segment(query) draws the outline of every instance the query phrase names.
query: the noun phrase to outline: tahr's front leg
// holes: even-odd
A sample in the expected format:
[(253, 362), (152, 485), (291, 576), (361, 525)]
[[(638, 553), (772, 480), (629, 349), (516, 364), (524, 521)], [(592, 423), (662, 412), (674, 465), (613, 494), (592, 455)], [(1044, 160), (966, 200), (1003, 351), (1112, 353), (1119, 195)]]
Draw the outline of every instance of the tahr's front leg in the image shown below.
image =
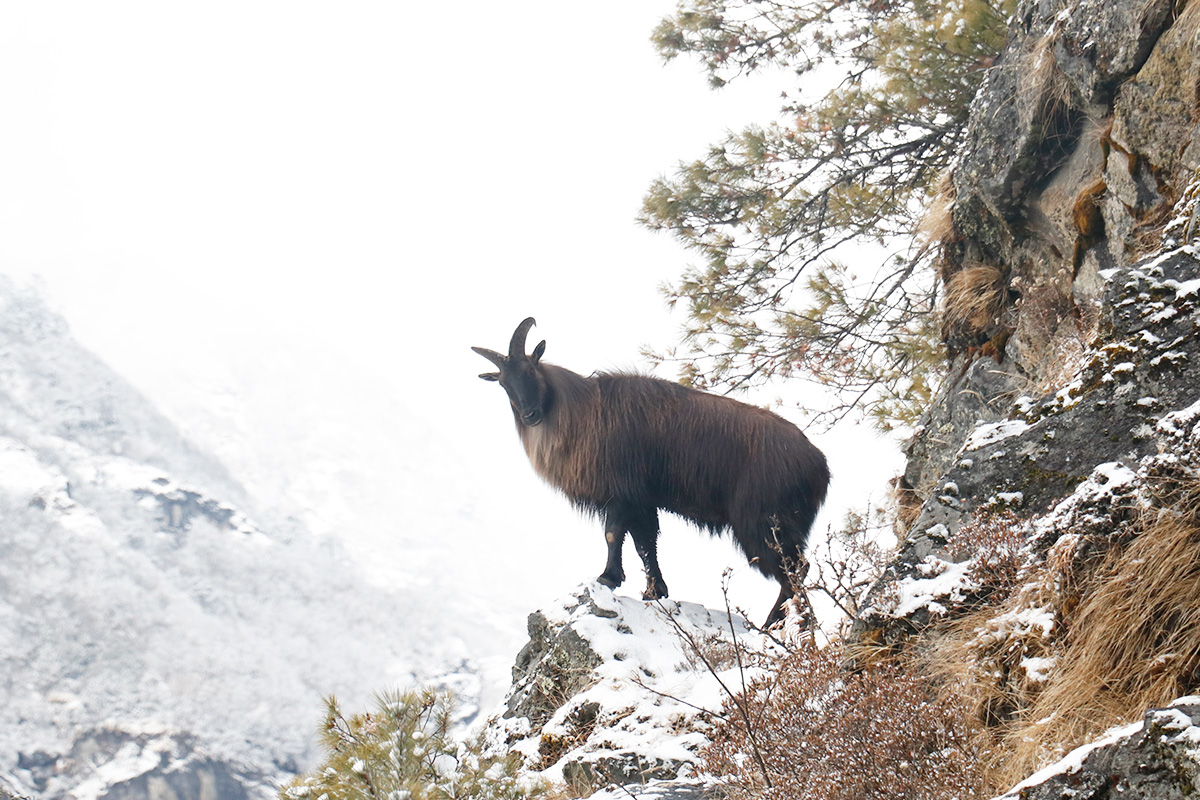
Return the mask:
[(625, 577), (622, 566), (622, 547), (626, 533), (624, 527), (612, 524), (606, 521), (605, 530), (605, 537), (607, 545), (607, 559), (604, 571), (598, 578), (599, 583), (614, 589), (621, 585), (624, 581)]

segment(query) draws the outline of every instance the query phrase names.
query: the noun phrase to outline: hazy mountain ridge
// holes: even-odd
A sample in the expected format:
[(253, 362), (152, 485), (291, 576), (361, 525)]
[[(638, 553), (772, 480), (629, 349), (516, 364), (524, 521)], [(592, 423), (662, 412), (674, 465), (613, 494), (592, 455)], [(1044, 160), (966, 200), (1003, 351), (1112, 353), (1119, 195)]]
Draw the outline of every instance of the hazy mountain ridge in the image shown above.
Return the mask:
[[(0, 600), (0, 699), (9, 722), (0, 729), (0, 771), (15, 775), (25, 789), (59, 797), (117, 756), (93, 751), (94, 764), (68, 757), (79, 737), (95, 737), (97, 729), (123, 731), (124, 760), (149, 770), (171, 771), (171, 758), (146, 760), (135, 744), (147, 728), (190, 740), (189, 750), (244, 766), (244, 775), (267, 775), (304, 759), (311, 745), (321, 696), (333, 692), (360, 703), (374, 687), (419, 681), (453, 683), (469, 715), (480, 687), (461, 640), (444, 629), (429, 633), (451, 611), (428, 592), (402, 584), (390, 593), (369, 585), (335, 539), (315, 537), (296, 521), (268, 516), (218, 461), (197, 448), (131, 387), (71, 339), (64, 322), (46, 309), (34, 294), (0, 280)], [(141, 773), (109, 769), (110, 777), (131, 780)], [(107, 783), (91, 781), (91, 794), (107, 791)]]

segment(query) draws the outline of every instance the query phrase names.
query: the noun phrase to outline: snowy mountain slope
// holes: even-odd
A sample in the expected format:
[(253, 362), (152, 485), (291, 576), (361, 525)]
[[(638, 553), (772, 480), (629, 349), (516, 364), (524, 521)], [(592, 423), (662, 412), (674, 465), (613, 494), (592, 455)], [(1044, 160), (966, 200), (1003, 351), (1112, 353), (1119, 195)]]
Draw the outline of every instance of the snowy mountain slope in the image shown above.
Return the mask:
[(0, 729), (0, 771), (8, 771), (46, 796), (59, 796), (109, 761), (85, 767), (67, 757), (74, 743), (108, 727), (123, 732), (125, 768), (107, 772), (131, 781), (143, 761), (158, 770), (136, 742), (162, 742), (142, 735), (148, 728), (194, 738), (196, 750), (264, 775), (307, 758), (323, 694), (335, 693), (357, 704), (374, 688), (420, 680), (450, 682), (464, 698), (468, 714), (479, 685), (455, 620), (466, 617), (452, 602), (418, 585), (397, 582), (387, 592), (368, 583), (335, 539), (311, 535), (301, 523), (266, 513), (217, 460), (198, 449), (133, 389), (70, 339), (65, 325), (30, 294), (0, 280), (0, 705), (6, 709)]

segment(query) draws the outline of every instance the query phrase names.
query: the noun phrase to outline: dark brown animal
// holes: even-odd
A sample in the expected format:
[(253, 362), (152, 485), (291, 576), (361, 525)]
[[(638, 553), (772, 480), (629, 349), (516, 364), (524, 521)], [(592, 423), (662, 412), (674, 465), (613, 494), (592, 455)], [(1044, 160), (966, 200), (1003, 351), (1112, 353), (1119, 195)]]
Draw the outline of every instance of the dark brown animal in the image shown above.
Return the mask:
[(802, 563), (804, 547), (816, 514), (826, 495), (830, 475), (824, 455), (795, 426), (767, 410), (658, 379), (632, 374), (597, 373), (590, 378), (542, 361), (546, 342), (542, 341), (526, 356), (525, 339), (535, 320), (527, 317), (513, 333), (507, 356), (484, 348), (471, 348), (494, 364), (499, 371), (480, 375), (485, 380), (498, 381), (508, 394), (520, 439), (536, 472), (578, 507), (602, 517), (608, 550), (607, 563), (598, 581), (614, 589), (624, 581), (621, 550), (626, 533), (630, 533), (647, 574), (646, 599), (665, 597), (668, 591), (657, 560), (658, 510), (670, 511), (715, 534), (728, 529), (752, 565), (781, 584), (781, 592), (765, 624), (769, 626), (783, 618), (784, 604), (795, 595), (788, 572)]

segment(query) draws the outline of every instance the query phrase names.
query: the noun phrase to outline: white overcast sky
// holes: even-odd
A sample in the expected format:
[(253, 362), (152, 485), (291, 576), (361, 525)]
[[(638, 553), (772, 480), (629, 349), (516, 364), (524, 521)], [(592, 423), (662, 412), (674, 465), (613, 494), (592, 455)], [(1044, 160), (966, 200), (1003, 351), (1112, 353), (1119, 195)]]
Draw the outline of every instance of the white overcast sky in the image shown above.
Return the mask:
[[(468, 346), (503, 348), (516, 322), (530, 314), (540, 322), (530, 341), (549, 339), (547, 359), (575, 369), (639, 368), (638, 347), (670, 345), (683, 319), (667, 310), (656, 287), (680, 274), (690, 258), (671, 238), (642, 230), (633, 222), (648, 183), (681, 160), (698, 157), (724, 130), (771, 119), (779, 106), (779, 75), (712, 93), (698, 65), (684, 60), (664, 66), (648, 41), (652, 28), (675, 4), (658, 0), (459, 2), (126, 2), (6, 2), (0, 17), (0, 272), (39, 283), (81, 341), (140, 388), (195, 437), (229, 459), (249, 483), (313, 501), (323, 519), (382, 574), (397, 554), (393, 546), (429, 533), (387, 531), (399, 496), (414, 518), (433, 525), (450, 502), (471, 506), (471, 524), (490, 528), (500, 548), (547, 553), (504, 593), (516, 604), (559, 595), (602, 569), (603, 547), (598, 525), (578, 518), (527, 469), (501, 391), (474, 378), (488, 366)], [(814, 439), (832, 457), (835, 507), (880, 495), (899, 463), (894, 444), (849, 427)], [(664, 532), (664, 573), (678, 598), (717, 603), (720, 565), (739, 558), (686, 530)], [(753, 576), (741, 599), (761, 618), (777, 590)], [(471, 591), (493, 593), (485, 566)]]

